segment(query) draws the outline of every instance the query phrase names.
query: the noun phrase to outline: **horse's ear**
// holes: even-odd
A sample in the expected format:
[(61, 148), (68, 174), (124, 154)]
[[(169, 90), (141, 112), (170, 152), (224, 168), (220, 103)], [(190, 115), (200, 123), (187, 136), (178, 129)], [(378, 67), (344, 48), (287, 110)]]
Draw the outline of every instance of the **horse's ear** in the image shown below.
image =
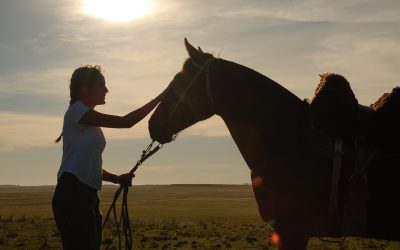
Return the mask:
[(190, 57), (196, 61), (200, 61), (197, 59), (200, 59), (201, 55), (201, 53), (194, 47), (190, 44), (186, 38), (185, 39), (185, 45), (188, 53)]
[(198, 47), (198, 51), (202, 53), (204, 53), (200, 47)]

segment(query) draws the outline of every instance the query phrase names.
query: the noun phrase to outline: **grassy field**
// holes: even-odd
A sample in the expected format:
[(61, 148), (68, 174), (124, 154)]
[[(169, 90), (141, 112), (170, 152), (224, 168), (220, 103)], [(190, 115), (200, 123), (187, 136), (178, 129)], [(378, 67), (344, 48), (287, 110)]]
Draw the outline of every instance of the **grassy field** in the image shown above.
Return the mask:
[[(130, 189), (128, 206), (133, 227), (134, 249), (276, 249), (270, 240), (271, 228), (263, 223), (259, 216), (250, 185), (164, 185), (162, 186), (135, 186)], [(60, 249), (60, 239), (52, 218), (51, 205), (51, 198), (54, 187), (0, 187), (0, 249)], [(400, 243), (370, 239), (348, 238), (343, 244), (323, 243), (313, 237), (309, 242), (309, 249), (400, 249)], [(100, 194), (103, 214), (107, 211), (117, 186), (105, 186)], [(103, 234), (103, 245), (110, 243), (115, 247), (119, 244), (117, 240), (112, 241), (115, 228), (111, 223)]]

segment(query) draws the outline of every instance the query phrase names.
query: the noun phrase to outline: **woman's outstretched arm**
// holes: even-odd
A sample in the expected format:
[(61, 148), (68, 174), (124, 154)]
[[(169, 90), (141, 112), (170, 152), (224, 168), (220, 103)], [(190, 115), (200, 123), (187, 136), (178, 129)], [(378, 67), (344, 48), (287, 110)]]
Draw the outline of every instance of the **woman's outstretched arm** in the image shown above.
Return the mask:
[(143, 106), (131, 112), (124, 116), (118, 116), (106, 114), (101, 113), (94, 110), (90, 110), (85, 113), (80, 120), (79, 123), (93, 126), (113, 128), (129, 128), (135, 125), (149, 114), (157, 105), (161, 100), (163, 94), (161, 94)]

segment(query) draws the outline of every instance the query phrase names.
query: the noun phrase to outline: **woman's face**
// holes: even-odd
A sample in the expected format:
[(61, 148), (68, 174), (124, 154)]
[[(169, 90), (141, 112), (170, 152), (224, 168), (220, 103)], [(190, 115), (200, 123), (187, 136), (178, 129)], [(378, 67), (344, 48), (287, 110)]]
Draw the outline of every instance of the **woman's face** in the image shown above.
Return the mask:
[(93, 108), (97, 105), (102, 105), (106, 103), (105, 101), (105, 97), (108, 92), (109, 92), (105, 84), (106, 84), (105, 81), (104, 77), (101, 77), (92, 85), (90, 87), (86, 88), (83, 89), (81, 95), (81, 101), (83, 102), (90, 107)]

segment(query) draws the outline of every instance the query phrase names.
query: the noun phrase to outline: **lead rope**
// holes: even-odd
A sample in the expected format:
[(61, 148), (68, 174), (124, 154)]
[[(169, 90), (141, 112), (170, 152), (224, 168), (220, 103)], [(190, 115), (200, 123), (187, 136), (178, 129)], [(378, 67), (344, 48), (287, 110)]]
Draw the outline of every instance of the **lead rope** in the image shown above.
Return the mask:
[[(112, 202), (104, 220), (102, 227), (102, 232), (105, 227), (112, 210), (113, 211), (114, 219), (117, 229), (116, 233), (108, 244), (106, 248), (108, 250), (117, 235), (118, 235), (118, 241), (119, 249), (122, 250), (122, 245), (120, 228), (122, 222), (122, 230), (125, 240), (125, 250), (131, 250), (133, 245), (132, 233), (131, 228), (128, 209), (128, 196), (129, 186), (120, 186), (116, 191)], [(142, 153), (140, 158), (132, 169), (129, 173), (132, 176), (141, 164), (147, 159), (164, 146), (161, 144), (157, 145), (156, 147), (152, 149), (154, 141), (152, 141), (148, 147)], [(122, 202), (122, 206), (120, 216), (118, 221), (117, 214), (116, 203), (122, 191), (123, 191)]]

